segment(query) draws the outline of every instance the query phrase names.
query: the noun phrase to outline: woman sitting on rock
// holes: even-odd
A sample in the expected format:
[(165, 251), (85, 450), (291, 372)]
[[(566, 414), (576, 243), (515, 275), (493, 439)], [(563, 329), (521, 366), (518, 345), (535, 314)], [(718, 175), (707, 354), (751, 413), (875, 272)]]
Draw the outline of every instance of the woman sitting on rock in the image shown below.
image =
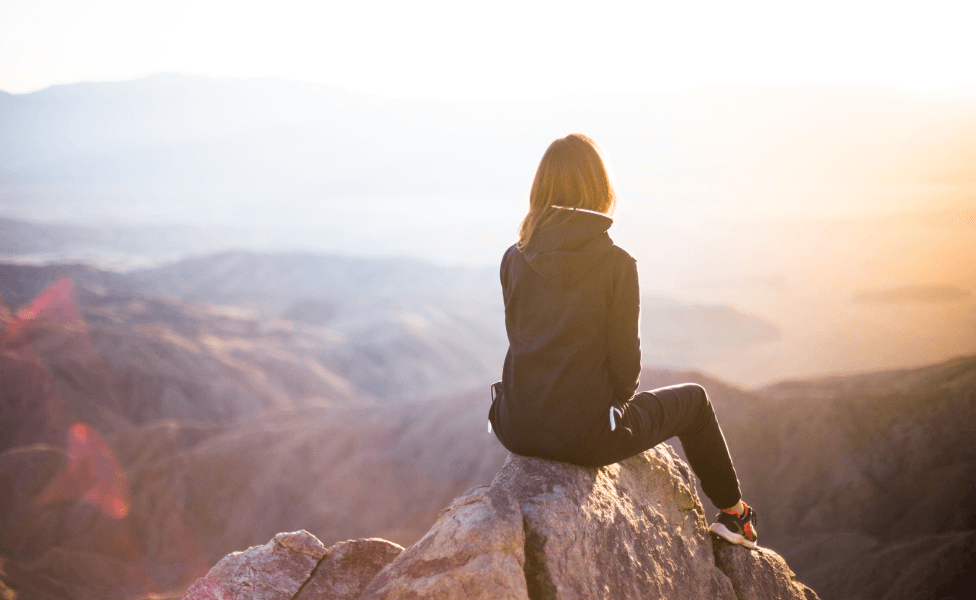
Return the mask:
[(677, 435), (708, 499), (722, 510), (710, 530), (732, 542), (755, 548), (757, 536), (755, 512), (741, 500), (738, 480), (719, 423), (704, 389), (697, 384), (683, 384), (636, 394), (641, 368), (639, 330), (640, 297), (636, 261), (607, 235), (617, 199), (599, 147), (585, 135), (572, 134), (553, 142), (542, 158), (531, 189), (529, 210), (519, 228), (519, 241), (506, 251), (500, 266), (509, 346), (501, 381), (492, 386), (494, 400), (489, 415), (490, 425), (503, 445), (513, 453), (596, 467), (619, 462)]

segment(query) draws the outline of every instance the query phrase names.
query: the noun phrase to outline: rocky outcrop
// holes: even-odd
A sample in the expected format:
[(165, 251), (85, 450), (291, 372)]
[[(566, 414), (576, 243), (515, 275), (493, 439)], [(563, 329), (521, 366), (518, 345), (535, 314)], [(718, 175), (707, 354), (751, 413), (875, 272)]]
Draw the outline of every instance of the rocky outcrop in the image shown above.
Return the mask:
[(744, 551), (741, 547), (729, 543), (721, 539), (713, 538), (716, 566), (731, 579), (737, 600), (755, 600), (773, 598), (785, 598), (801, 600), (813, 600), (818, 597), (810, 588), (795, 580), (795, 575), (782, 558), (773, 551), (761, 548), (753, 552)]
[[(323, 563), (312, 564), (329, 553), (341, 554), (339, 548), (388, 543), (376, 539), (342, 543), (327, 551), (308, 534), (280, 534), (267, 545), (228, 556), (190, 589), (185, 600), (223, 600), (253, 598), (358, 598), (364, 600), (403, 598), (473, 599), (680, 598), (775, 599), (814, 600), (816, 593), (797, 582), (782, 557), (767, 549), (751, 550), (711, 539), (695, 488), (694, 477), (670, 446), (661, 445), (622, 463), (595, 470), (546, 460), (511, 455), (490, 486), (478, 486), (459, 497), (441, 513), (429, 533), (403, 553), (379, 552), (372, 563), (378, 573), (356, 567), (363, 559), (338, 559), (323, 571)], [(284, 543), (300, 535), (303, 548), (319, 548), (313, 553), (291, 550)], [(340, 596), (334, 583), (315, 584), (345, 578), (353, 581)], [(264, 592), (276, 585), (276, 596)]]
[(199, 580), (191, 587), (186, 596), (186, 600), (224, 600), (228, 598), (253, 598), (257, 600), (289, 599), (295, 596), (309, 579), (318, 563), (326, 554), (326, 549), (319, 540), (303, 531), (291, 533), (279, 533), (267, 544), (229, 555), (219, 562), (210, 572), (207, 577)]
[(206, 577), (197, 581), (186, 594), (185, 600), (228, 600), (242, 598), (257, 600), (311, 600), (316, 599), (355, 600), (370, 581), (404, 549), (386, 540), (370, 539), (342, 542), (328, 549), (316, 538), (305, 531), (278, 534), (267, 544), (228, 555), (213, 568)]

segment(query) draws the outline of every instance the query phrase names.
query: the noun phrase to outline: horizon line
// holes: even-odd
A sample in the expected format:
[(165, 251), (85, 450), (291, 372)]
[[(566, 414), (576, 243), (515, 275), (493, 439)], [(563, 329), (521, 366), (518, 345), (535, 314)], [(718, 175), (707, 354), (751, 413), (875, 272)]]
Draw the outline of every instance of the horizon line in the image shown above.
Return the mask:
[(692, 84), (624, 89), (609, 89), (591, 92), (540, 94), (497, 97), (394, 95), (347, 87), (319, 80), (294, 78), (280, 75), (257, 75), (253, 76), (221, 75), (172, 71), (160, 71), (121, 79), (83, 80), (61, 83), (52, 83), (46, 86), (25, 91), (9, 91), (0, 87), (0, 93), (16, 96), (25, 96), (58, 88), (80, 85), (124, 84), (152, 78), (167, 77), (216, 81), (275, 81), (312, 85), (341, 90), (351, 93), (391, 100), (408, 101), (438, 101), (472, 103), (495, 103), (548, 100), (564, 98), (593, 98), (605, 96), (634, 96), (644, 94), (667, 94), (706, 89), (729, 88), (787, 89), (814, 88), (860, 88), (884, 90), (922, 95), (976, 94), (976, 80), (965, 84), (931, 88), (866, 80), (788, 81), (703, 82)]

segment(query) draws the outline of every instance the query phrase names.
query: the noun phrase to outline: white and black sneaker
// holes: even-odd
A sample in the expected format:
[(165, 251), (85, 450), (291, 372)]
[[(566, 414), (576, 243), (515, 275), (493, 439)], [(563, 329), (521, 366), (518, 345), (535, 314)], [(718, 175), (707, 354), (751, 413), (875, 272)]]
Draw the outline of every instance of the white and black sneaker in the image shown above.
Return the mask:
[(732, 543), (742, 545), (749, 548), (758, 548), (756, 541), (758, 537), (756, 526), (758, 521), (755, 511), (743, 502), (744, 511), (742, 515), (733, 509), (723, 510), (717, 515), (716, 520), (709, 528), (712, 533)]

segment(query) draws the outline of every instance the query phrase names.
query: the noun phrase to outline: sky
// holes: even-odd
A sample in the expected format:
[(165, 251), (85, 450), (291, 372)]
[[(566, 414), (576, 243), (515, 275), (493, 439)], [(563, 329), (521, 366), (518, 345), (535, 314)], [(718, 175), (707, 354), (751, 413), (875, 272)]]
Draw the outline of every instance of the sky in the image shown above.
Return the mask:
[(26, 93), (53, 85), (87, 81), (119, 81), (164, 72), (220, 77), (276, 77), (319, 82), (399, 98), (510, 99), (621, 91), (670, 89), (722, 83), (781, 83), (868, 82), (929, 91), (976, 84), (976, 2), (738, 1), (687, 2), (449, 1), (273, 2), (128, 0), (124, 2), (36, 0), (0, 0), (0, 91)]

